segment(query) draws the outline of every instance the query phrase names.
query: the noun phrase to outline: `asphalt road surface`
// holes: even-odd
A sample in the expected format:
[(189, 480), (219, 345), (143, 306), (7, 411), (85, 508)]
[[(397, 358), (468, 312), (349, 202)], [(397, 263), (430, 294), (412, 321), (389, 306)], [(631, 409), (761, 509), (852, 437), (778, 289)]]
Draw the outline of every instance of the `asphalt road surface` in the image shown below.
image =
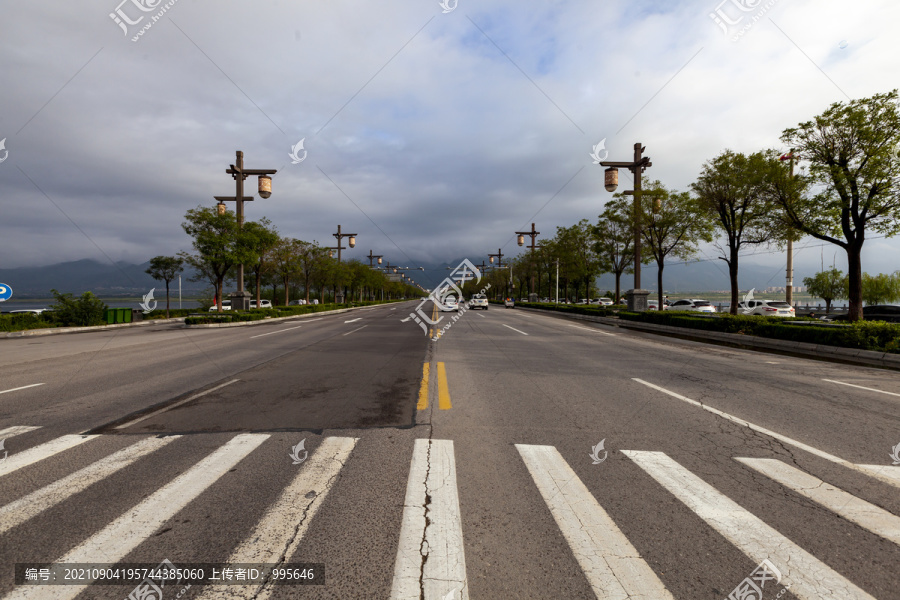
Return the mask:
[[(0, 598), (151, 599), (146, 590), (158, 589), (164, 598), (641, 599), (900, 599), (900, 459), (900, 392), (900, 373), (720, 347), (569, 320), (519, 308), (466, 312), (435, 342), (409, 317), (415, 302), (247, 327), (189, 330), (172, 325), (67, 335), (0, 340), (0, 582)], [(253, 583), (226, 584), (189, 586), (175, 581), (101, 585), (100, 572), (79, 572), (77, 585), (47, 585), (40, 574), (50, 563), (120, 565), (270, 564), (283, 569)], [(37, 563), (28, 584), (14, 583), (14, 566)], [(277, 585), (275, 579), (295, 573), (302, 585)]]

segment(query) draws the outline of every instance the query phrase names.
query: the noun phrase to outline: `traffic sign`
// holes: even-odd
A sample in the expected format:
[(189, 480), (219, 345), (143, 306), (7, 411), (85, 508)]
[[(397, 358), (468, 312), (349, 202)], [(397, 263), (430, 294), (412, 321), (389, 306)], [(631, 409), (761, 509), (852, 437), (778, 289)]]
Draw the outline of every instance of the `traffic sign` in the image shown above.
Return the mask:
[(8, 285), (0, 283), (0, 301), (5, 301), (9, 299), (12, 295), (12, 289)]

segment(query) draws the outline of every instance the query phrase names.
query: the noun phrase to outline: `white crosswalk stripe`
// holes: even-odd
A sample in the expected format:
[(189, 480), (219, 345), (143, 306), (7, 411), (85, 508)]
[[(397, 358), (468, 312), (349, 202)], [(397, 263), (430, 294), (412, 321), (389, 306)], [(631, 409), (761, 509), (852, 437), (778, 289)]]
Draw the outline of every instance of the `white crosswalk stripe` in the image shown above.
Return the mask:
[(900, 518), (870, 503), (856, 497), (815, 477), (776, 459), (752, 458), (736, 458), (736, 460), (750, 467), (794, 491), (816, 502), (848, 520), (856, 523), (862, 527), (895, 543), (900, 544)]
[(790, 592), (802, 600), (874, 600), (874, 598), (729, 498), (661, 452), (634, 451), (622, 450), (626, 455), (691, 510), (758, 564), (767, 558), (785, 575), (784, 581), (790, 584)]
[[(265, 434), (239, 434), (187, 471), (124, 514), (102, 530), (54, 562), (61, 563), (82, 563), (99, 562), (97, 557), (103, 557), (104, 562), (114, 563), (122, 558), (158, 529), (164, 523), (266, 440), (270, 436)], [(22, 599), (61, 600), (75, 598), (88, 585), (55, 585), (51, 586), (21, 586), (5, 596), (6, 600), (18, 600)]]
[[(254, 530), (226, 562), (233, 563), (260, 563), (277, 564), (291, 557), (297, 549), (318, 509), (324, 501), (337, 475), (347, 460), (356, 443), (358, 438), (329, 437), (324, 440), (272, 507), (268, 510)], [(207, 587), (199, 598), (213, 600), (238, 599), (266, 600), (274, 592), (274, 586), (241, 586), (224, 585)]]
[(130, 465), (139, 459), (163, 447), (181, 436), (170, 436), (163, 438), (147, 438), (115, 453), (14, 502), (0, 508), (0, 533), (7, 531), (85, 489), (95, 483)]
[(661, 600), (672, 599), (671, 595), (649, 566), (554, 447), (516, 444), (517, 448), (539, 490), (597, 597), (604, 600)]
[(6, 439), (12, 437), (26, 433), (36, 430), (41, 428), (38, 426), (12, 426), (4, 429), (0, 430), (0, 440)]
[(97, 435), (65, 435), (46, 443), (9, 456), (0, 463), (0, 476), (6, 475), (59, 453), (70, 449), (98, 437)]
[[(417, 439), (415, 443), (406, 493), (398, 548), (395, 563), (393, 584), (390, 596), (392, 600), (416, 600), (424, 596), (425, 600), (468, 599), (468, 591), (453, 442), (448, 440)], [(430, 503), (425, 497), (430, 495)]]

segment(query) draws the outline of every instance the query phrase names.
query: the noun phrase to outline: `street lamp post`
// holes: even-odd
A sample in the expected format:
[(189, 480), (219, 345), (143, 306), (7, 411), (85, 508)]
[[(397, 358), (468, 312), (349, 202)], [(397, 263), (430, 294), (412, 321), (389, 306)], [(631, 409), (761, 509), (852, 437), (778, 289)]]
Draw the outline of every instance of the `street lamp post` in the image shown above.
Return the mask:
[(618, 185), (618, 167), (629, 169), (633, 173), (634, 181), (634, 190), (624, 191), (624, 195), (634, 195), (633, 210), (634, 242), (634, 289), (626, 291), (628, 310), (642, 312), (647, 310), (647, 300), (650, 292), (641, 288), (641, 196), (642, 192), (641, 183), (641, 177), (643, 172), (652, 165), (649, 157), (643, 156), (643, 152), (646, 148), (639, 142), (634, 144), (634, 160), (630, 162), (602, 161), (598, 164), (608, 167), (605, 171), (605, 189), (609, 192), (614, 192)]
[[(340, 223), (337, 227), (337, 233), (332, 234), (337, 240), (337, 246), (330, 250), (337, 250), (337, 255), (338, 263), (341, 264), (341, 250), (348, 248), (342, 246), (342, 241), (344, 237), (349, 238), (348, 241), (349, 248), (354, 248), (356, 244), (356, 236), (359, 234), (353, 233), (342, 233)], [(343, 303), (344, 299), (343, 292), (342, 288), (340, 295), (335, 291), (335, 303)]]
[(370, 254), (366, 257), (369, 259), (370, 267), (374, 267), (373, 261), (377, 260), (377, 264), (382, 264), (383, 255), (374, 255), (372, 250), (370, 250)]
[[(536, 246), (535, 239), (541, 233), (535, 230), (535, 223), (531, 223), (531, 231), (519, 232), (515, 232), (517, 235), (517, 242), (519, 246), (524, 246), (524, 236), (529, 235), (531, 238), (531, 243), (529, 247), (531, 251), (531, 258), (534, 259), (534, 250), (543, 246), (537, 245)], [(537, 302), (537, 295), (534, 290), (534, 285), (535, 281), (534, 274), (532, 271), (530, 282), (529, 302)]]
[[(244, 180), (248, 177), (254, 175), (258, 176), (258, 192), (261, 198), (266, 199), (271, 196), (271, 176), (278, 171), (274, 169), (245, 169), (243, 163), (243, 151), (236, 151), (236, 161), (225, 171), (234, 178), (236, 183), (236, 191), (234, 197), (217, 196), (213, 197), (219, 202), (217, 209), (220, 215), (225, 213), (225, 201), (234, 201), (236, 205), (236, 211), (238, 230), (242, 229), (244, 218), (244, 210), (243, 203), (254, 200), (253, 196), (244, 196)], [(233, 310), (248, 310), (250, 306), (250, 294), (244, 290), (244, 264), (239, 264), (238, 269), (238, 290), (231, 295)]]

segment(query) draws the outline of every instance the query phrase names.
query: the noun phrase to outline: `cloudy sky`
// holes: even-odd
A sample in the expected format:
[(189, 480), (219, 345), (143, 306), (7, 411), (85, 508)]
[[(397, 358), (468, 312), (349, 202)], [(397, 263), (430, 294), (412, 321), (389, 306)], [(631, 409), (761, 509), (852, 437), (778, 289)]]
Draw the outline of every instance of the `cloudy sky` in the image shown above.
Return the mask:
[[(831, 103), (900, 88), (900, 3), (884, 0), (729, 0), (653, 2), (626, 0), (437, 0), (330, 1), (139, 0), (6, 2), (0, 30), (0, 136), (9, 155), (0, 165), (2, 268), (34, 266), (84, 258), (136, 262), (190, 248), (180, 225), (186, 209), (214, 205), (213, 195), (234, 195), (234, 182), (224, 171), (242, 149), (248, 168), (277, 168), (272, 198), (248, 204), (247, 218), (270, 217), (282, 234), (331, 244), (338, 224), (359, 235), (357, 248), (344, 256), (360, 258), (371, 249), (399, 266), (485, 258), (489, 251), (519, 252), (512, 233), (535, 222), (544, 235), (584, 218), (595, 219), (611, 196), (603, 190), (603, 173), (588, 154), (602, 139), (611, 160), (630, 160), (635, 142), (643, 142), (654, 164), (647, 174), (678, 190), (689, 187), (703, 163), (726, 148), (747, 152), (778, 145), (781, 131), (823, 111)], [(900, 240), (871, 239), (864, 250), (865, 271), (896, 271)], [(797, 254), (798, 277), (810, 274), (837, 248), (806, 240)], [(745, 260), (777, 271), (785, 253), (763, 252)], [(304, 160), (294, 165), (288, 153), (302, 139)]]

